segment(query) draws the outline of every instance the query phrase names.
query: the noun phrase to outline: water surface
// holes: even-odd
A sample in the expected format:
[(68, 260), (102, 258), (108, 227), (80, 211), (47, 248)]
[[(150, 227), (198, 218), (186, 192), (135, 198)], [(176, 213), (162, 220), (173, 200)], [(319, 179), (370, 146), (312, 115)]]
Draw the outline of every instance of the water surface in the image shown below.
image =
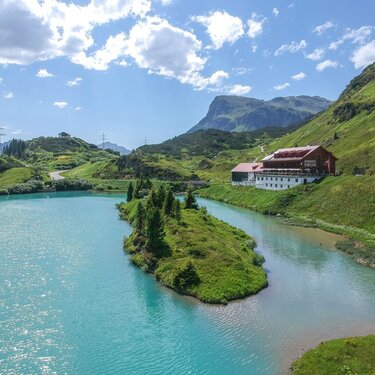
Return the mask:
[(225, 306), (209, 306), (179, 295), (161, 286), (151, 277), (130, 264), (127, 255), (122, 252), (123, 237), (132, 231), (127, 224), (119, 220), (115, 204), (123, 200), (122, 196), (93, 195), (85, 193), (59, 193), (44, 195), (39, 194), (0, 199), (0, 373), (13, 374), (231, 374), (282, 374), (287, 372), (289, 362), (305, 349), (324, 339), (356, 334), (375, 333), (375, 271), (354, 263), (348, 256), (334, 250), (331, 236), (323, 232), (282, 225), (278, 220), (220, 203), (200, 199), (212, 214), (252, 234), (258, 243), (257, 250), (265, 256), (270, 286), (256, 296)]

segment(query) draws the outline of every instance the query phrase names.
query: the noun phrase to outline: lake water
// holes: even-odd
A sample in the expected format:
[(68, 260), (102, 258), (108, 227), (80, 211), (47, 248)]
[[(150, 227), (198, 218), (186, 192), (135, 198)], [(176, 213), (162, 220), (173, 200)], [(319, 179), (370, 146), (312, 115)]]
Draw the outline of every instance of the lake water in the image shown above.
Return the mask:
[(220, 203), (200, 199), (212, 214), (244, 230), (255, 237), (258, 244), (257, 250), (265, 256), (269, 287), (256, 296), (224, 306), (205, 305), (190, 298), (180, 296), (158, 284), (153, 278), (130, 264), (128, 257), (122, 250), (123, 237), (131, 232), (130, 226), (119, 220), (115, 204), (123, 200), (122, 196), (91, 195), (87, 193), (59, 193), (0, 198), (0, 374), (196, 374), (286, 374), (292, 360), (305, 350), (325, 339), (350, 335), (375, 333), (375, 271), (356, 264), (347, 256), (333, 249), (334, 237), (321, 231), (287, 226), (272, 218)]

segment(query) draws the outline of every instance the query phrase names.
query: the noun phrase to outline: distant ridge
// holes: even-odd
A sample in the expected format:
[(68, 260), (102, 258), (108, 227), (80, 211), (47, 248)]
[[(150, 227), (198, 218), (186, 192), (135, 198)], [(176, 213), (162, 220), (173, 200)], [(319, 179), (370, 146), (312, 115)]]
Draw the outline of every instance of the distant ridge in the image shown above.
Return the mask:
[(11, 143), (11, 140), (8, 141), (3, 143), (0, 143), (0, 154), (1, 154), (3, 153), (3, 149), (9, 144)]
[[(132, 151), (122, 146), (118, 145), (114, 143), (109, 142), (105, 142), (104, 145), (104, 149), (111, 149), (111, 150), (119, 152), (122, 155), (126, 155), (130, 153)], [(102, 148), (104, 144), (100, 144), (99, 143), (98, 148)]]
[(187, 132), (189, 133), (203, 129), (216, 129), (226, 131), (250, 131), (266, 127), (287, 127), (299, 123), (328, 108), (332, 101), (318, 96), (302, 96), (278, 97), (268, 101), (245, 97), (237, 96), (217, 96), (210, 105), (207, 115), (196, 125)]

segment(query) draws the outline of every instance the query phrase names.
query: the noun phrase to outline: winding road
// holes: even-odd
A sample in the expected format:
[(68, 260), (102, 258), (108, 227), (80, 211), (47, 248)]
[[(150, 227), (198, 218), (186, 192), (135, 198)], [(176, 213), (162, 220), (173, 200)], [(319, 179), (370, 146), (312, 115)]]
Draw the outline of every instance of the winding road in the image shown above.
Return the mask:
[(57, 170), (59, 171), (54, 171), (49, 173), (51, 179), (55, 181), (61, 180), (65, 178), (66, 177), (64, 177), (59, 174), (66, 171), (63, 170)]

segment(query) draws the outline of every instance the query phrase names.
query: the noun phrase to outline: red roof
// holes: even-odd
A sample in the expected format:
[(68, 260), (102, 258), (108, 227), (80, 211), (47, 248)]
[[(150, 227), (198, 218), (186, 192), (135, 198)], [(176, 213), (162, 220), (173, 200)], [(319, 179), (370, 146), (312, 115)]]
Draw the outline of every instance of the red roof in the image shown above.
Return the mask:
[(295, 160), (296, 161), (304, 159), (304, 158), (312, 152), (321, 147), (329, 154), (334, 157), (332, 154), (319, 145), (313, 145), (315, 146), (310, 146), (298, 147), (278, 149), (275, 153), (267, 156), (262, 160), (267, 161), (269, 160), (281, 162), (287, 161), (291, 161)]
[(233, 168), (231, 172), (252, 172), (259, 171), (262, 169), (263, 165), (263, 163), (239, 163), (234, 169)]

